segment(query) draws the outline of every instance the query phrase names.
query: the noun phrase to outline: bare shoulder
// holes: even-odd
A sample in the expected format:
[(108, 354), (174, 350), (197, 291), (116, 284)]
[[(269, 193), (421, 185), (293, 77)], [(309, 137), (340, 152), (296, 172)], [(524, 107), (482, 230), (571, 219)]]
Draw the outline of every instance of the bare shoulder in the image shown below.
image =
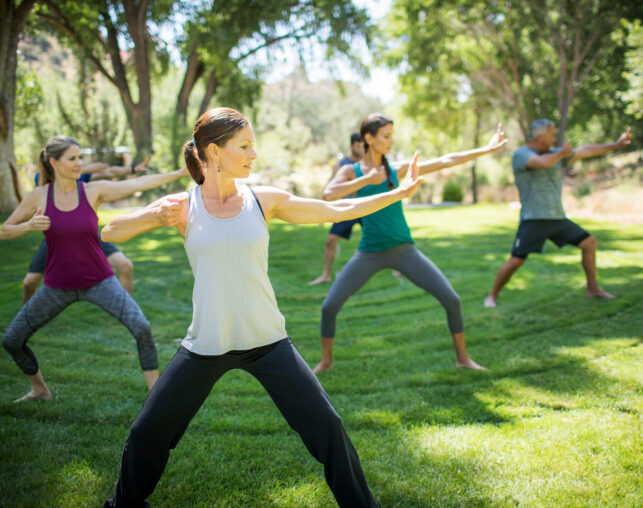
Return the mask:
[(263, 207), (264, 201), (267, 205), (276, 204), (284, 199), (288, 199), (292, 194), (287, 191), (278, 188), (273, 186), (262, 185), (262, 186), (253, 187), (252, 189), (260, 200)]
[(347, 164), (340, 167), (335, 176), (335, 180), (340, 178), (344, 181), (348, 181), (352, 180), (356, 178), (355, 168), (353, 164)]
[(286, 202), (294, 196), (287, 191), (271, 186), (256, 186), (258, 187), (253, 187), (253, 189), (261, 206), (267, 221), (273, 216), (274, 210), (278, 208), (282, 203)]
[(46, 207), (47, 198), (47, 194), (50, 184), (39, 186), (26, 195), (22, 202), (26, 205), (31, 208), (35, 211), (39, 206), (44, 211)]

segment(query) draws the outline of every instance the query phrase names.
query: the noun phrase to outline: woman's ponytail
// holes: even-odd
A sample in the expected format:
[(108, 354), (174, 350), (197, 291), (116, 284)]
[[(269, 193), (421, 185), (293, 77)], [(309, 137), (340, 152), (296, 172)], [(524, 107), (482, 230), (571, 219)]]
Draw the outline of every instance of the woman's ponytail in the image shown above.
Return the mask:
[(44, 185), (53, 182), (55, 178), (55, 174), (53, 168), (48, 160), (46, 156), (46, 149), (44, 149), (40, 152), (38, 164), (39, 170), (39, 174), (38, 185)]
[(205, 176), (203, 165), (199, 159), (196, 147), (194, 141), (191, 140), (185, 144), (183, 152), (187, 168), (193, 180), (200, 185), (203, 183)]

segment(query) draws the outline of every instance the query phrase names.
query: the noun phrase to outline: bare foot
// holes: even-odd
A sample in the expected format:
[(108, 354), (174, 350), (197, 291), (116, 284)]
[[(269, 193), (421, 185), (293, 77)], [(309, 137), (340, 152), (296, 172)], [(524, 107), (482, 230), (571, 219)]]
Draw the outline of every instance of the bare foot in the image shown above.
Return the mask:
[(485, 300), (484, 303), (484, 307), (489, 308), (493, 308), (497, 307), (496, 299), (494, 298), (490, 295), (488, 295)]
[(32, 390), (26, 394), (22, 397), (15, 400), (12, 402), (16, 403), (28, 400), (51, 400), (51, 394), (48, 390), (40, 392), (36, 392)]
[(320, 362), (312, 369), (314, 374), (316, 374), (320, 372), (330, 370), (333, 368), (332, 363), (328, 363)]
[(460, 362), (462, 361), (456, 361), (456, 367), (459, 368), (465, 368), (475, 370), (488, 370), (488, 369), (478, 364), (471, 359), (469, 357), (467, 360)]
[(331, 277), (322, 275), (317, 278), (309, 282), (308, 285), (311, 286), (323, 283), (326, 283), (331, 281)]
[(400, 272), (396, 270), (392, 270), (392, 275), (397, 278), (400, 284), (403, 284), (403, 280), (404, 281), (401, 273)]
[(599, 288), (598, 290), (592, 291), (587, 290), (586, 295), (590, 298), (609, 299), (613, 299), (616, 297), (615, 296)]

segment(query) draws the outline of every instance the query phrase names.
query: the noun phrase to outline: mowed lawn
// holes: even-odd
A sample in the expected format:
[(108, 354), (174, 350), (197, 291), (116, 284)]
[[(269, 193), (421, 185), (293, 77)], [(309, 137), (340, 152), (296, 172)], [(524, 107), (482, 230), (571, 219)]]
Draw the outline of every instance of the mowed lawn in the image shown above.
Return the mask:
[[(484, 309), (482, 303), (498, 267), (508, 255), (517, 223), (517, 212), (499, 204), (443, 209), (409, 209), (406, 214), (418, 247), (440, 267), (462, 298), (470, 356), (490, 369), (486, 372), (458, 371), (443, 310), (435, 300), (405, 280), (402, 284), (388, 271), (381, 272), (347, 302), (339, 317), (334, 369), (320, 376), (357, 449), (370, 486), (383, 507), (472, 506), (641, 506), (643, 502), (643, 394), (643, 226), (579, 220), (599, 241), (599, 280), (604, 289), (618, 296), (612, 302), (586, 299), (578, 248), (547, 245), (543, 255), (533, 255), (500, 296), (498, 309)], [(73, 305), (29, 340), (54, 397), (50, 402), (11, 403), (28, 390), (28, 382), (5, 351), (0, 351), (0, 507), (98, 507), (112, 493), (127, 432), (147, 395), (132, 338), (121, 324), (88, 303)], [(325, 507), (335, 505), (319, 464), (310, 455), (255, 379), (239, 370), (222, 377), (169, 459), (168, 467), (150, 501), (155, 507)], [(120, 246), (135, 264), (135, 297), (152, 325), (163, 367), (168, 363), (190, 323), (192, 278), (179, 234), (166, 229), (149, 233)], [(319, 361), (319, 310), (330, 285), (308, 287), (307, 282), (320, 274), (326, 227), (271, 223), (270, 276), (292, 340), (312, 367)], [(34, 234), (0, 244), (0, 327), (4, 331), (20, 307), (21, 280), (42, 236)], [(360, 231), (349, 242), (343, 241), (335, 267), (338, 271), (356, 249)], [(103, 222), (119, 212), (102, 213)]]

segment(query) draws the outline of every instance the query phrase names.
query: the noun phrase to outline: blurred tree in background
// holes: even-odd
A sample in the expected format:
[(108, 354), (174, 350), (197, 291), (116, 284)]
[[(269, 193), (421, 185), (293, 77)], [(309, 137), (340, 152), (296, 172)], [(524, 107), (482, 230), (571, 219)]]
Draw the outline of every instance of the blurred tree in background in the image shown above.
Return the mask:
[[(459, 0), (398, 0), (382, 27), (381, 58), (401, 71), (400, 84), (408, 99), (406, 111), (420, 120), (436, 123), (446, 129), (457, 130), (466, 110), (482, 110), (489, 106), (498, 107), (517, 122), (524, 138), (528, 136), (530, 122), (537, 118), (546, 117), (558, 122), (558, 143), (564, 140), (568, 126), (586, 124), (595, 116), (612, 116), (619, 112), (619, 129), (623, 129), (625, 109), (618, 93), (628, 88), (622, 77), (625, 54), (624, 38), (630, 26), (621, 20), (632, 21), (641, 17), (643, 6), (637, 1), (578, 0), (574, 2), (562, 0), (546, 0), (535, 2), (528, 0), (497, 1)], [(605, 131), (612, 134), (609, 124)]]

